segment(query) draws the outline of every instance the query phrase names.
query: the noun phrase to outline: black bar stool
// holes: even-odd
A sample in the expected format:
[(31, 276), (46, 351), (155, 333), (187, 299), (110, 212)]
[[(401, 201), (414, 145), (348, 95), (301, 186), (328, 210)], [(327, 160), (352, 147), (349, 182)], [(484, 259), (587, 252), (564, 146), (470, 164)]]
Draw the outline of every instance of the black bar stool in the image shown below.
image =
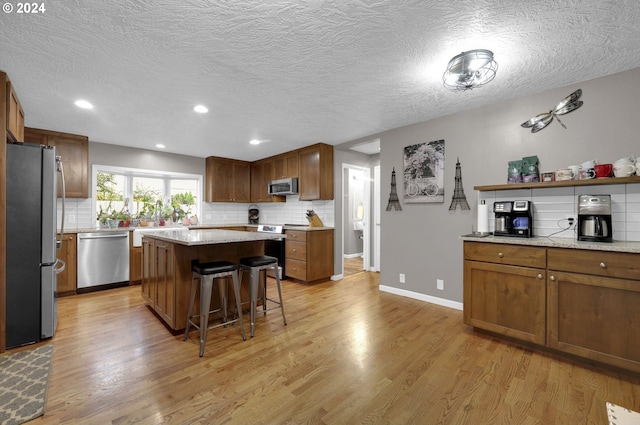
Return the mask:
[[(262, 256), (247, 257), (240, 259), (240, 269), (239, 278), (241, 282), (243, 270), (249, 270), (250, 274), (249, 284), (250, 294), (250, 336), (253, 337), (255, 329), (255, 314), (257, 306), (257, 302), (258, 286), (261, 272), (264, 272), (263, 297), (263, 310), (265, 315), (268, 310), (279, 308), (281, 311), (284, 325), (287, 325), (283, 304), (280, 278), (277, 258), (264, 255)], [(276, 282), (279, 297), (279, 301), (274, 300), (267, 297), (266, 286), (266, 271), (270, 269), (275, 272)], [(267, 310), (267, 301), (277, 304), (278, 305)]]
[[(234, 263), (223, 261), (204, 263), (200, 264), (198, 260), (192, 260), (192, 280), (190, 292), (190, 298), (184, 340), (187, 341), (190, 325), (200, 330), (200, 349), (199, 356), (203, 357), (208, 330), (218, 327), (238, 322), (240, 327), (243, 340), (247, 340), (243, 323), (240, 293), (240, 282), (238, 278), (237, 267)], [(229, 276), (232, 278), (236, 302), (237, 318), (229, 319), (227, 308), (227, 285)], [(200, 310), (199, 321), (196, 325), (193, 320), (193, 310), (197, 288), (197, 280), (200, 281)], [(221, 304), (219, 309), (210, 310), (213, 281), (217, 282)], [(222, 323), (209, 326), (209, 313), (222, 312)]]

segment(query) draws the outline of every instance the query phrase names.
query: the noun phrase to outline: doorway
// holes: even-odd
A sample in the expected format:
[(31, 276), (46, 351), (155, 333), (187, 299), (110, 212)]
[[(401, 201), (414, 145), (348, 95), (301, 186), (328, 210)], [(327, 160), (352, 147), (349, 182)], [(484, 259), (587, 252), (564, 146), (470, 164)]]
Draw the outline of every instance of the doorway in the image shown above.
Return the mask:
[(343, 228), (342, 235), (342, 273), (344, 277), (370, 269), (370, 236), (371, 230), (370, 203), (371, 181), (370, 168), (347, 164), (343, 164), (342, 173), (343, 188), (342, 217)]

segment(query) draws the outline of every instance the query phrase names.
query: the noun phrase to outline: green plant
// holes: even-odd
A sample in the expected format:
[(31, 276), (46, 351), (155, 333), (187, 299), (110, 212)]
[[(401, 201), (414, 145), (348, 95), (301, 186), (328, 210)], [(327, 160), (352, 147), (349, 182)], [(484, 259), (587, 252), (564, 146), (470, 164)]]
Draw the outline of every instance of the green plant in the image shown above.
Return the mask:
[(196, 204), (195, 198), (191, 192), (185, 192), (173, 195), (171, 199), (171, 204), (174, 209), (174, 213), (177, 219), (181, 220), (191, 214), (191, 210), (192, 206)]
[(97, 220), (102, 224), (106, 224), (112, 213), (111, 209), (112, 211), (111, 203), (109, 203), (105, 211), (104, 208), (103, 210), (102, 205), (100, 205), (98, 214), (97, 215)]

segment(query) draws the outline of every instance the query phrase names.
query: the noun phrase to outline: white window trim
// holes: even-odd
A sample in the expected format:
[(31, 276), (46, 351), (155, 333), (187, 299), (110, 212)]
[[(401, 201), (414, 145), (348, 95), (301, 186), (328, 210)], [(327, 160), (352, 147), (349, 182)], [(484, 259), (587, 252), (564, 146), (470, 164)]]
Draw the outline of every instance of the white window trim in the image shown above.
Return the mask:
[[(202, 218), (201, 209), (204, 201), (203, 194), (203, 176), (199, 174), (193, 174), (174, 172), (163, 172), (154, 170), (106, 165), (93, 164), (92, 169), (92, 201), (91, 206), (93, 219), (97, 216), (97, 179), (96, 177), (98, 172), (111, 173), (117, 173), (127, 175), (133, 175), (143, 177), (151, 177), (167, 179), (186, 179), (198, 181), (198, 197), (199, 201), (194, 215)], [(125, 191), (133, 192), (133, 188), (129, 187), (129, 179), (125, 180)], [(165, 187), (165, 191), (169, 188)]]

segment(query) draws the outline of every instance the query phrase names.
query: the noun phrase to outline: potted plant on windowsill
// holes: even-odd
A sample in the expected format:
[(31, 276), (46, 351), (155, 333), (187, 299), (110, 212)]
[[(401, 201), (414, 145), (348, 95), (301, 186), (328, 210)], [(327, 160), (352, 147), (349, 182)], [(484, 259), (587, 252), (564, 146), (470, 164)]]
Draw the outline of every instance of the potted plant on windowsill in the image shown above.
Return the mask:
[(173, 195), (171, 201), (176, 217), (176, 222), (182, 222), (183, 225), (188, 226), (192, 224), (189, 218), (191, 211), (192, 206), (195, 205), (195, 198), (191, 192), (186, 192)]
[(97, 219), (99, 226), (99, 228), (108, 228), (109, 226), (108, 220), (110, 219), (110, 209), (111, 205), (110, 203), (107, 207), (106, 211), (105, 211), (100, 204), (99, 210), (97, 215)]

